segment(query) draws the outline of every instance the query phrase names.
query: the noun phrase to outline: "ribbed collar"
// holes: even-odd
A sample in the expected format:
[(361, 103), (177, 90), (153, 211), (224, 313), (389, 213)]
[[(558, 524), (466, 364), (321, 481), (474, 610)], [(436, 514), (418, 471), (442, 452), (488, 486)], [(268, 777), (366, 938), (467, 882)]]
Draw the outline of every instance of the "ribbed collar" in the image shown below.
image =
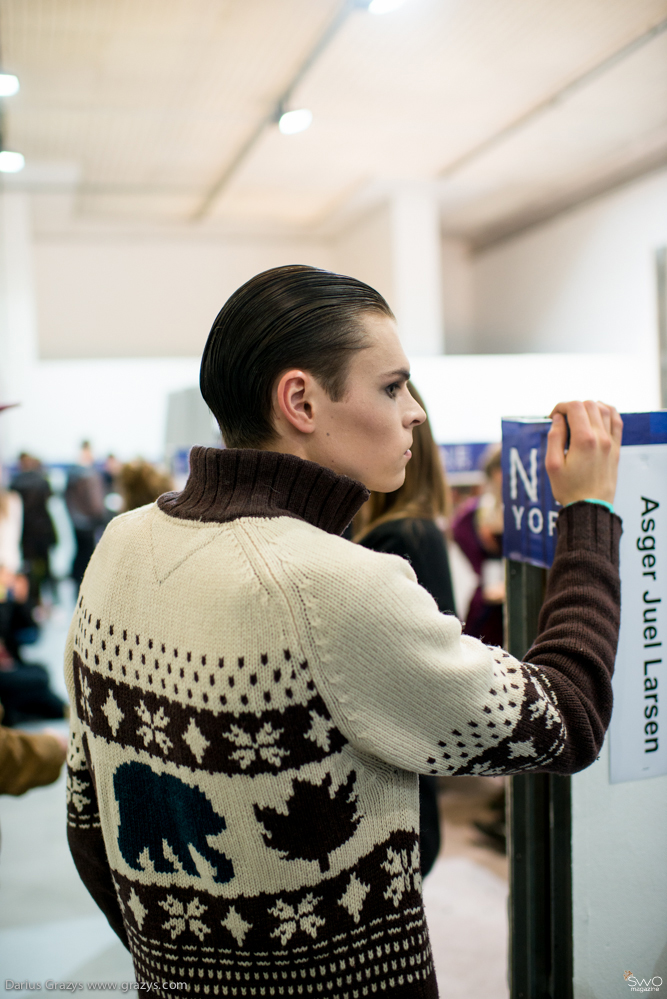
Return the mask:
[(190, 453), (190, 474), (183, 491), (163, 494), (158, 500), (158, 506), (166, 514), (181, 519), (221, 523), (244, 517), (271, 517), (288, 516), (303, 520), (331, 534), (341, 534), (370, 495), (361, 483), (312, 462), (287, 454), (247, 449), (220, 449), (195, 446)]

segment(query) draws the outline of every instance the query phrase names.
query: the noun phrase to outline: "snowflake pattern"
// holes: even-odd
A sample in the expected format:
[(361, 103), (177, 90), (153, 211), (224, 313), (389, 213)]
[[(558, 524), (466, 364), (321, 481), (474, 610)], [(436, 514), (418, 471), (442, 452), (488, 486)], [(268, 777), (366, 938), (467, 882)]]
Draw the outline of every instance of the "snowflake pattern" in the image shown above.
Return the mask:
[(311, 710), (310, 715), (311, 725), (309, 731), (305, 733), (305, 738), (314, 742), (327, 753), (330, 749), (330, 738), (329, 733), (335, 726), (332, 721), (321, 716), (315, 710)]
[(85, 796), (83, 792), (86, 788), (86, 783), (69, 771), (67, 776), (66, 799), (68, 805), (72, 805), (80, 814), (83, 810), (85, 805), (90, 803), (90, 798)]
[(92, 719), (92, 710), (90, 705), (91, 687), (87, 676), (84, 676), (81, 686), (82, 694), (82, 702), (84, 715), (87, 722), (90, 726)]
[(165, 900), (158, 903), (164, 908), (171, 918), (163, 925), (163, 929), (168, 930), (173, 940), (188, 928), (193, 933), (203, 942), (205, 935), (212, 931), (198, 918), (206, 912), (207, 907), (201, 904), (197, 897), (187, 903), (187, 907), (169, 894)]
[(144, 724), (137, 730), (137, 734), (143, 739), (146, 748), (154, 741), (165, 755), (172, 747), (172, 742), (163, 731), (169, 723), (169, 719), (165, 714), (162, 705), (153, 716), (145, 706), (144, 701), (141, 701), (139, 706), (136, 710), (141, 720)]
[(390, 883), (384, 894), (384, 898), (393, 901), (394, 906), (398, 908), (403, 895), (414, 887), (416, 891), (421, 892), (422, 885), (419, 843), (414, 844), (410, 857), (407, 850), (396, 851), (390, 846), (387, 851), (387, 860), (381, 865), (391, 877)]
[(524, 741), (508, 742), (509, 760), (521, 757), (537, 757), (538, 754), (534, 745), (534, 741), (532, 737)]
[(289, 755), (289, 751), (276, 745), (284, 729), (274, 729), (270, 722), (266, 722), (259, 731), (255, 737), (235, 724), (231, 725), (231, 732), (229, 738), (240, 748), (230, 754), (231, 758), (238, 761), (242, 770), (247, 769), (258, 757), (279, 769), (283, 757)]
[(322, 899), (316, 898), (309, 892), (298, 904), (297, 908), (279, 899), (274, 907), (268, 910), (270, 914), (276, 916), (280, 922), (278, 926), (271, 933), (271, 937), (280, 937), (280, 942), (284, 947), (298, 929), (316, 939), (318, 927), (325, 926), (325, 920), (315, 912), (315, 907)]
[(558, 711), (554, 706), (539, 683), (533, 677), (533, 683), (539, 696), (537, 700), (532, 703), (528, 707), (531, 721), (535, 721), (539, 718), (544, 718), (544, 724), (546, 729), (550, 729), (556, 724), (560, 724), (562, 720)]

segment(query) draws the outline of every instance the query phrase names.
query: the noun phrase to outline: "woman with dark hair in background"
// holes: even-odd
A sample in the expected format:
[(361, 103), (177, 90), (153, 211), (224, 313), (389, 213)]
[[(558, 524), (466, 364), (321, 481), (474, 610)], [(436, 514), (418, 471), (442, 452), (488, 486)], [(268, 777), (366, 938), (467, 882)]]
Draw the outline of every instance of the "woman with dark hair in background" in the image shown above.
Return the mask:
[[(400, 488), (390, 493), (372, 492), (369, 499), (355, 519), (353, 540), (374, 551), (398, 555), (409, 561), (420, 583), (434, 598), (441, 612), (455, 614), (455, 609), (449, 562), (444, 538), (438, 522), (448, 514), (448, 489), (438, 447), (434, 440), (428, 419), (413, 429), (412, 457), (406, 468), (405, 481)], [(433, 867), (441, 845), (440, 825), (437, 801), (437, 779), (429, 775), (419, 775), (421, 872), (424, 877)], [(408, 387), (411, 394), (425, 411), (424, 402), (411, 382)]]

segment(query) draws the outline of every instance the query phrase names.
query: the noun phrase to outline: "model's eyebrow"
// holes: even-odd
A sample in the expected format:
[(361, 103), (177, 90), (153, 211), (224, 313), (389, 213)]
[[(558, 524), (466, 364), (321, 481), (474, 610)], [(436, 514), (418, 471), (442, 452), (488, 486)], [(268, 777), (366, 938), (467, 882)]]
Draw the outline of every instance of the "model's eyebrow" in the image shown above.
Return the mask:
[(410, 380), (411, 375), (409, 371), (405, 369), (397, 369), (393, 371), (386, 373), (383, 377), (383, 379), (395, 377), (398, 377), (406, 381)]

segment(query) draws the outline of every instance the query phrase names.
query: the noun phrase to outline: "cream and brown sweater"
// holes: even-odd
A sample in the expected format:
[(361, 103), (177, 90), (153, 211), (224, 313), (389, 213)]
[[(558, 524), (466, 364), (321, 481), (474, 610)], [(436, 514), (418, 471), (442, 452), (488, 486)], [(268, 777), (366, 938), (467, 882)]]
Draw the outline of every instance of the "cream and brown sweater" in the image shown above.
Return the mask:
[(138, 980), (159, 983), (160, 995), (217, 996), (435, 997), (437, 990), (421, 897), (416, 774), (572, 773), (596, 759), (609, 719), (619, 613), (618, 548), (621, 522), (604, 508), (581, 502), (560, 514), (558, 551), (542, 616), (540, 637), (524, 663), (464, 635), (455, 617), (442, 615), (405, 560), (358, 547), (338, 537), (368, 494), (361, 485), (309, 462), (276, 453), (195, 448), (186, 489), (111, 522), (86, 571), (66, 650), (66, 676), (73, 707), (69, 764), (68, 819), (71, 850), (84, 882), (132, 953)]

